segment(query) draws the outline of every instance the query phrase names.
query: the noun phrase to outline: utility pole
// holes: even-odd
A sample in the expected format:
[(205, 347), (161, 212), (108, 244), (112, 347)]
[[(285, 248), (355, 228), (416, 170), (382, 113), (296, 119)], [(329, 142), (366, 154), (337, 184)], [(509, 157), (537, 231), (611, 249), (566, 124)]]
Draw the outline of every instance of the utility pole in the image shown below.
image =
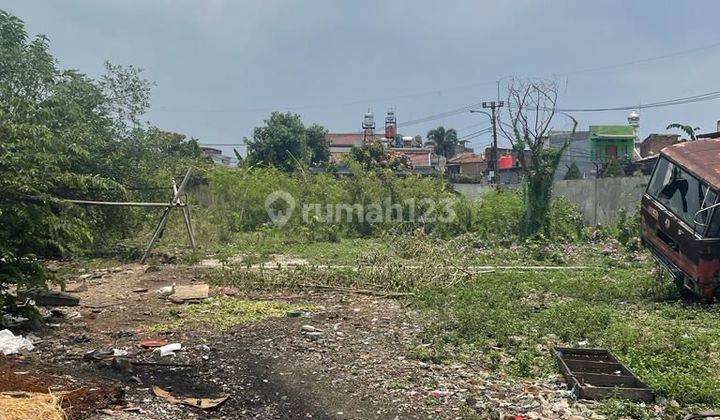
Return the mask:
[(491, 183), (497, 183), (496, 180), (498, 167), (497, 146), (497, 116), (496, 109), (500, 108), (504, 106), (504, 101), (491, 101), (489, 102), (482, 102), (482, 107), (486, 109), (489, 108), (491, 109), (491, 114), (493, 137), (493, 145), (491, 149), (491, 165), (489, 165), (489, 168), (492, 172)]

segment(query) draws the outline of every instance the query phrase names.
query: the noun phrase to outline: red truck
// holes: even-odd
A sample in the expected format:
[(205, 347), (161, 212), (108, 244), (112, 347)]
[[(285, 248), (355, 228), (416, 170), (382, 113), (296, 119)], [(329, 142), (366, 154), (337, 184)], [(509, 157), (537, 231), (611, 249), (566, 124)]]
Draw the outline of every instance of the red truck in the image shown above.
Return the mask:
[(720, 297), (720, 203), (718, 199), (720, 192), (720, 140), (702, 139), (669, 146), (661, 151), (642, 201), (641, 215), (642, 239), (654, 256), (671, 274), (681, 291), (689, 291), (708, 302)]

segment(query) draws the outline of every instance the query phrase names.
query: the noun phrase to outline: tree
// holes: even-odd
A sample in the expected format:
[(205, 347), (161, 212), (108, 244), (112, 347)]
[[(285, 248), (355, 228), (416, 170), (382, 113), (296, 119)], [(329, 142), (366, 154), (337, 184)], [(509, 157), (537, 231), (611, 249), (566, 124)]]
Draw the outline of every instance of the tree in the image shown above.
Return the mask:
[(359, 146), (353, 146), (348, 155), (347, 159), (352, 162), (358, 162), (366, 172), (382, 168), (384, 169), (397, 170), (411, 167), (410, 162), (406, 155), (388, 151), (381, 143), (370, 143)]
[(624, 175), (623, 169), (620, 163), (617, 159), (611, 159), (607, 164), (603, 173), (603, 177), (620, 177)]
[(434, 152), (438, 155), (450, 158), (455, 155), (458, 144), (458, 137), (455, 129), (445, 129), (443, 125), (431, 130), (427, 134), (427, 141), (432, 144), (434, 148)]
[[(526, 237), (539, 233), (547, 233), (549, 226), (548, 218), (552, 189), (553, 177), (563, 153), (567, 148), (577, 128), (577, 121), (568, 115), (574, 125), (560, 148), (545, 148), (545, 139), (556, 114), (557, 84), (552, 81), (524, 81), (512, 80), (508, 86), (507, 122), (500, 121), (499, 126), (502, 133), (511, 143), (518, 156), (525, 175), (524, 196), (525, 205), (523, 222), (520, 233)], [(529, 159), (524, 155), (527, 148)]]
[(665, 128), (669, 130), (672, 129), (677, 129), (685, 133), (689, 137), (691, 141), (696, 141), (696, 132), (700, 130), (700, 127), (694, 127), (694, 128), (690, 125), (686, 125), (678, 123), (672, 123)]
[(329, 162), (330, 156), (330, 152), (327, 140), (327, 129), (317, 124), (314, 124), (306, 129), (308, 142), (308, 146), (310, 150), (310, 165), (317, 165)]
[(304, 126), (299, 115), (288, 113), (273, 112), (263, 127), (255, 127), (252, 139), (245, 139), (247, 146), (247, 156), (245, 160), (248, 165), (272, 166), (288, 172), (313, 164), (327, 162), (329, 158), (329, 149), (325, 139), (326, 129), (316, 124), (308, 128)]
[(569, 166), (564, 178), (566, 180), (574, 180), (581, 179), (582, 175), (576, 163), (572, 162)]
[(81, 251), (105, 232), (121, 232), (121, 227), (133, 220), (131, 210), (82, 208), (63, 202), (63, 198), (95, 199), (99, 197), (114, 200), (129, 198), (130, 185), (151, 184), (161, 178), (165, 184), (177, 167), (200, 163), (201, 155), (197, 141), (187, 141), (183, 135), (145, 127), (139, 120), (149, 104), (150, 83), (140, 77), (140, 69), (107, 65), (108, 74), (98, 81), (74, 70), (60, 70), (50, 52), (48, 38), (41, 35), (29, 37), (21, 20), (0, 9), (0, 302), (8, 284), (17, 283), (20, 288), (30, 283), (43, 286), (47, 275), (37, 257), (53, 257)]
[(286, 171), (292, 171), (301, 167), (308, 162), (309, 156), (307, 133), (299, 115), (288, 113), (273, 112), (269, 119), (265, 120), (265, 126), (254, 128), (253, 139), (246, 139), (247, 147), (247, 157), (246, 162), (250, 165), (273, 166)]

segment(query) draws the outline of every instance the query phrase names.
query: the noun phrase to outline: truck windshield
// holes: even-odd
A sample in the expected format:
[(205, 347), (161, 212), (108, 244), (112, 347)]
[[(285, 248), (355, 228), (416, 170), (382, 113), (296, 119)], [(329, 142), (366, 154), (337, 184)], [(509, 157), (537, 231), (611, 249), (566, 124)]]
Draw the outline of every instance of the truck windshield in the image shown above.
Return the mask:
[[(708, 207), (716, 202), (717, 194), (701, 181), (683, 169), (661, 156), (656, 166), (648, 187), (648, 193), (692, 228), (694, 224), (695, 215), (700, 209)], [(697, 228), (698, 234), (706, 231), (708, 221), (712, 219), (713, 210), (700, 213), (696, 219), (698, 223)], [(717, 236), (717, 229), (711, 228), (709, 233)]]

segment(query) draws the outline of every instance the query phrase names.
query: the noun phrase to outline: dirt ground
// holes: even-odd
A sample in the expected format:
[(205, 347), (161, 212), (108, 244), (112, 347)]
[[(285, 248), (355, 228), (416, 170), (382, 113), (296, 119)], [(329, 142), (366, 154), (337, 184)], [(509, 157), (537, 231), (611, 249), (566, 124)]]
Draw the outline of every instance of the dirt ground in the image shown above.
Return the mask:
[[(326, 419), (385, 418), (389, 419), (490, 417), (505, 414), (529, 413), (528, 418), (559, 418), (574, 419), (591, 417), (586, 406), (572, 403), (558, 377), (537, 383), (507, 383), (501, 378), (493, 377), (474, 364), (432, 364), (410, 357), (410, 349), (421, 344), (422, 317), (405, 306), (404, 301), (328, 290), (322, 291), (245, 293), (239, 290), (211, 288), (211, 295), (226, 294), (238, 299), (258, 299), (312, 305), (313, 311), (244, 324), (223, 330), (211, 324), (152, 333), (150, 326), (173, 321), (175, 304), (160, 297), (157, 290), (165, 286), (206, 282), (218, 268), (163, 266), (157, 270), (136, 263), (85, 273), (77, 273), (75, 280), (86, 283), (87, 290), (75, 293), (81, 300), (81, 307), (64, 307), (62, 317), (49, 317), (34, 351), (18, 356), (0, 356), (0, 372), (5, 379), (0, 390), (38, 390), (50, 388), (52, 392), (65, 392), (64, 407), (72, 418), (131, 418), (154, 419), (218, 418), (315, 418)], [(152, 394), (152, 386), (157, 386), (181, 396), (208, 397), (230, 396), (228, 400), (214, 411), (171, 403)], [(161, 357), (150, 349), (141, 348), (138, 343), (147, 338), (163, 338), (184, 346), (175, 356)], [(117, 360), (86, 360), (83, 356), (92, 349), (116, 349), (128, 351), (128, 356)], [(179, 367), (126, 363), (124, 359), (144, 363), (185, 364)]]

